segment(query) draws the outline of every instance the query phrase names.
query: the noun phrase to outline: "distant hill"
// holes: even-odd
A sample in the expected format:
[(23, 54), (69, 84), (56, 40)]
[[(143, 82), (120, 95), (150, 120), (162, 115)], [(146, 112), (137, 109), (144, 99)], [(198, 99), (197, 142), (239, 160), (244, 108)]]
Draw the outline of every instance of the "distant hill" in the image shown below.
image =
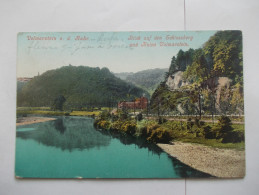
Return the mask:
[(108, 68), (93, 68), (85, 66), (65, 66), (58, 69), (48, 71), (39, 76), (34, 77), (31, 81), (27, 82), (18, 92), (17, 97), (17, 106), (51, 106), (57, 97), (64, 96), (66, 100), (64, 106), (64, 107), (73, 109), (91, 106), (103, 106), (116, 105), (117, 102), (123, 100), (131, 100), (135, 97), (139, 97), (144, 94), (149, 95), (146, 91), (124, 81), (116, 77), (110, 72)]
[(32, 78), (26, 77), (20, 77), (18, 78), (17, 79), (17, 92), (20, 92), (24, 85), (31, 80), (32, 80)]
[(120, 73), (113, 73), (115, 76), (123, 80), (126, 80), (127, 77), (132, 75), (135, 73), (131, 72), (122, 72)]
[(162, 69), (156, 68), (158, 69), (150, 69), (133, 73), (115, 73), (115, 77), (116, 76), (141, 88), (147, 90), (150, 94), (151, 95), (152, 93), (157, 87), (160, 83), (162, 81), (164, 81), (165, 73), (169, 69)]
[(17, 80), (17, 93), (21, 91), (23, 87), (23, 85), (24, 87), (27, 82), (22, 82)]

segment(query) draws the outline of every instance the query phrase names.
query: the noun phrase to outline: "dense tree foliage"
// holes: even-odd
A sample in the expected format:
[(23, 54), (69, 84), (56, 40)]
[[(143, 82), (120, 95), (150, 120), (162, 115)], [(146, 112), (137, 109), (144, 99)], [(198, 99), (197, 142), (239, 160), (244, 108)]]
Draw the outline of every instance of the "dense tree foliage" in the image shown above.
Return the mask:
[(236, 82), (242, 80), (243, 74), (243, 69), (242, 46), (242, 35), (241, 31), (219, 31), (206, 42), (203, 48), (208, 63), (212, 70), (211, 75), (214, 76), (225, 76), (231, 79)]
[(63, 96), (66, 100), (64, 103), (64, 109), (78, 109), (91, 106), (115, 106), (118, 101), (126, 100), (130, 100), (136, 97), (140, 97), (144, 94), (148, 95), (147, 92), (114, 76), (109, 70), (108, 68), (94, 68), (83, 66), (76, 67), (70, 65), (54, 70), (48, 71), (39, 76), (35, 77), (29, 82), (18, 92), (17, 101), (17, 106), (53, 106), (53, 102), (55, 104), (57, 97)]
[(123, 79), (124, 80), (142, 88), (145, 90), (146, 90), (151, 94), (152, 94), (159, 84), (160, 82), (164, 80), (165, 72), (166, 74), (167, 69), (160, 69), (156, 68), (158, 69), (152, 69), (141, 71), (134, 73), (116, 73), (115, 76), (116, 76)]
[(185, 71), (187, 67), (188, 66), (192, 64), (193, 59), (194, 51), (193, 49), (189, 49), (188, 51), (184, 52), (183, 50), (179, 50), (179, 51), (176, 57), (174, 55), (171, 61), (171, 63), (169, 69), (169, 74), (171, 74), (177, 71)]
[(63, 95), (59, 95), (54, 101), (52, 107), (53, 110), (58, 110), (63, 111), (63, 106), (66, 100), (64, 96)]
[[(165, 79), (152, 95), (151, 100), (151, 107), (154, 113), (180, 113), (201, 115), (205, 113), (213, 115), (217, 113), (220, 114), (238, 114), (243, 113), (243, 75), (242, 42), (242, 35), (241, 31), (218, 31), (215, 35), (211, 36), (207, 42), (200, 48), (194, 50), (190, 49), (187, 51), (179, 50), (176, 56), (172, 58), (168, 73), (165, 77)], [(174, 73), (178, 71), (183, 71), (183, 79), (189, 83), (188, 86), (181, 87), (180, 90), (170, 91), (166, 83), (169, 76), (173, 77)], [(221, 80), (219, 78), (227, 78)], [(223, 85), (220, 88), (219, 85)]]

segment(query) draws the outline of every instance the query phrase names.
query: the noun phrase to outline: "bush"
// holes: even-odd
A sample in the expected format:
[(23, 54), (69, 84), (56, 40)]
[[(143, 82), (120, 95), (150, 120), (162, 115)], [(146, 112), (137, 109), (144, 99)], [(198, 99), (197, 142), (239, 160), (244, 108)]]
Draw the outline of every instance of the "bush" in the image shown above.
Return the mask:
[(227, 143), (231, 142), (232, 143), (236, 143), (244, 141), (244, 133), (239, 131), (233, 131), (231, 132), (227, 132), (229, 133), (225, 134), (222, 140), (222, 143)]
[(205, 124), (205, 122), (203, 121), (198, 122), (200, 123), (200, 126), (204, 126)]
[(105, 120), (110, 119), (111, 115), (108, 111), (104, 110), (106, 111), (101, 112), (100, 117), (99, 115), (100, 119)]
[(137, 114), (138, 115), (134, 118), (138, 121), (144, 120), (143, 119), (143, 117), (142, 113), (141, 113)]
[(187, 129), (187, 130), (191, 130), (194, 124), (195, 123), (193, 123), (191, 118), (188, 118), (187, 121), (187, 125), (186, 123)]
[(141, 128), (141, 136), (146, 138), (150, 136), (151, 136), (152, 131), (156, 130), (159, 126), (157, 123), (152, 123), (148, 124), (145, 126)]
[(111, 117), (112, 122), (117, 121), (119, 119), (118, 115), (116, 115), (113, 113), (112, 112)]
[(118, 120), (114, 122), (113, 122), (110, 128), (113, 130), (119, 130), (117, 131), (121, 130), (123, 122), (119, 120)]
[(226, 143), (228, 142), (232, 142), (229, 140), (233, 140), (230, 138), (233, 134), (232, 133), (233, 129), (231, 121), (229, 118), (230, 117), (224, 116), (220, 116), (218, 120), (218, 122), (214, 129), (216, 132), (217, 130), (217, 137), (215, 138), (219, 139), (223, 138), (222, 141), (222, 142)]
[(128, 111), (126, 108), (123, 108), (122, 111), (119, 112), (119, 119), (126, 120), (130, 118)]
[(97, 127), (99, 127), (103, 129), (110, 129), (111, 123), (108, 121), (104, 120), (100, 120), (97, 124)]
[(168, 121), (167, 120), (167, 119), (164, 118), (160, 116), (159, 115), (158, 124), (162, 124)]
[(136, 123), (135, 123), (131, 121), (125, 121), (122, 125), (121, 127), (124, 132), (129, 134), (134, 135), (136, 131)]
[(98, 127), (98, 122), (101, 120), (97, 119), (95, 120), (94, 121), (94, 127), (98, 128), (96, 127)]
[(149, 141), (151, 141), (155, 143), (169, 143), (172, 139), (172, 132), (166, 130), (161, 127), (157, 128), (156, 130), (152, 131), (151, 135), (146, 139)]
[(200, 120), (197, 118), (195, 118), (194, 123), (197, 127), (200, 127)]
[(216, 139), (217, 135), (216, 131), (215, 131), (208, 125), (206, 126), (205, 126), (202, 128), (204, 133), (204, 137), (207, 139)]

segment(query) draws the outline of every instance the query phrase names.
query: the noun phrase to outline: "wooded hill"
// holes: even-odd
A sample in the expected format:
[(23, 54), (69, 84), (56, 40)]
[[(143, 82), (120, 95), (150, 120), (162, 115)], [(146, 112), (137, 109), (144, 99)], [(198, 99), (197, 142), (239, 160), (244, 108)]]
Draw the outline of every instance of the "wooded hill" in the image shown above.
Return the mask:
[(205, 43), (202, 48), (185, 51), (180, 50), (177, 55), (172, 57), (171, 64), (163, 82), (159, 86), (153, 94), (151, 100), (151, 107), (153, 112), (161, 113), (190, 114), (195, 114), (199, 115), (204, 114), (243, 114), (244, 105), (243, 94), (243, 68), (242, 45), (242, 35), (241, 31), (218, 31), (215, 35), (211, 36), (209, 40)]
[(100, 106), (116, 106), (118, 101), (127, 100), (131, 100), (144, 94), (148, 96), (147, 92), (114, 76), (109, 70), (108, 68), (93, 68), (85, 66), (73, 66), (69, 65), (54, 70), (50, 70), (39, 76), (34, 77), (31, 81), (27, 82), (17, 93), (17, 106), (30, 106), (34, 107), (47, 106), (52, 107), (54, 103), (61, 99), (64, 103), (64, 109), (79, 109), (87, 107)]
[(141, 88), (149, 92), (151, 96), (152, 92), (153, 93), (160, 83), (160, 82), (164, 80), (165, 73), (169, 70), (165, 69), (161, 69), (157, 68), (155, 69), (150, 69), (141, 71), (134, 73), (115, 73), (115, 77), (116, 76)]

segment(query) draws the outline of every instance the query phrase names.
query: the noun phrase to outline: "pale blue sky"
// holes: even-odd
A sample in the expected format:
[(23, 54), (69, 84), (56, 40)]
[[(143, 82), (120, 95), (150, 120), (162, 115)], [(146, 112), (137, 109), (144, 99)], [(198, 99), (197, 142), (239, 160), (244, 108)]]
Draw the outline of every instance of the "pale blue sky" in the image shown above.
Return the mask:
[[(48, 70), (54, 69), (71, 64), (72, 65), (77, 66), (81, 65), (93, 67), (108, 67), (113, 72), (135, 72), (147, 69), (156, 68), (169, 68), (172, 57), (181, 49), (185, 51), (191, 48), (195, 49), (200, 47), (217, 31), (179, 31), (169, 32), (164, 31), (162, 32), (100, 32), (76, 33), (18, 33), (17, 70), (17, 77), (31, 77), (35, 76), (39, 73), (41, 74)], [(173, 46), (161, 47), (159, 42), (177, 43), (181, 42), (189, 44), (187, 46)], [(35, 37), (55, 37), (57, 40), (28, 40), (28, 36)], [(156, 47), (141, 47), (142, 42), (147, 42), (156, 43)], [(127, 40), (131, 35), (135, 37), (140, 36), (140, 40)], [(89, 38), (87, 40), (74, 40), (77, 36)], [(138, 47), (128, 47), (132, 43), (138, 43)], [(162, 40), (153, 40), (157, 36), (162, 37)], [(174, 40), (166, 40), (166, 37), (174, 37)], [(144, 40), (144, 36), (150, 38), (150, 41)], [(175, 39), (179, 37), (183, 37), (182, 40)], [(186, 40), (183, 36), (188, 37), (188, 40)]]

